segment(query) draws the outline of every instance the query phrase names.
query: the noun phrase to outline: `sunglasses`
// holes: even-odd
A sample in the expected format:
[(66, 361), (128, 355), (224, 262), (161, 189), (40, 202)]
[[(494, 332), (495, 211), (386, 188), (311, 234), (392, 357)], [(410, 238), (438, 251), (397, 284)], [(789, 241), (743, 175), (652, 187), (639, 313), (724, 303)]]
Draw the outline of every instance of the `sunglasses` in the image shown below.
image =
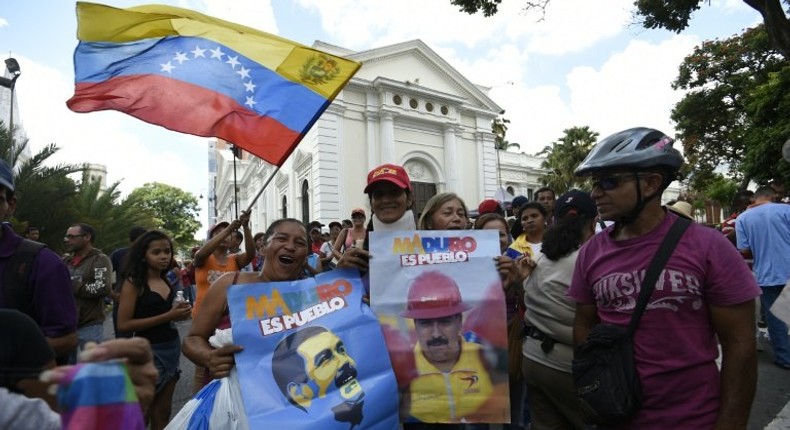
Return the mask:
[(629, 180), (633, 180), (639, 176), (632, 174), (621, 174), (595, 178), (592, 179), (592, 185), (594, 189), (596, 187), (604, 191), (609, 191), (613, 190), (617, 188), (623, 183)]

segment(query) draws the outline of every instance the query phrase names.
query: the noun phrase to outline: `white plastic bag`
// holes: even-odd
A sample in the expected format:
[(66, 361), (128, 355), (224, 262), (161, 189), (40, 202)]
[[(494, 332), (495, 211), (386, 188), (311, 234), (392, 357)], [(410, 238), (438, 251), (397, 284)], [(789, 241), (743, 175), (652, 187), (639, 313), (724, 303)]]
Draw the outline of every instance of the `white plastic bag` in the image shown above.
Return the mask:
[[(249, 430), (246, 414), (243, 405), (237, 371), (234, 366), (228, 377), (212, 381), (197, 393), (194, 398), (190, 400), (168, 424), (165, 430)], [(232, 338), (231, 329), (216, 330), (214, 335), (210, 337), (209, 342), (215, 348), (232, 344)]]
[(248, 426), (239, 384), (237, 371), (235, 366), (231, 371), (229, 376), (221, 379), (221, 385), (215, 399), (214, 404), (209, 423), (209, 429), (236, 430), (248, 430)]

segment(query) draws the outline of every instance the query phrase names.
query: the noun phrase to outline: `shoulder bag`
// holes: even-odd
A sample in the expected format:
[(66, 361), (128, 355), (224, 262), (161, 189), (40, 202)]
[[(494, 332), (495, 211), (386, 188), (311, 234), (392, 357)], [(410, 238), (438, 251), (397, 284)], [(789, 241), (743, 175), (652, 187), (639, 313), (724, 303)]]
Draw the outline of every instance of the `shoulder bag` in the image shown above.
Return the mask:
[(575, 347), (572, 365), (572, 373), (583, 417), (589, 423), (603, 425), (619, 424), (630, 419), (641, 406), (642, 390), (634, 359), (633, 342), (633, 335), (655, 287), (659, 275), (665, 266), (681, 237), (692, 221), (679, 217), (673, 224), (647, 269), (638, 300), (628, 327), (608, 324), (599, 324), (594, 327), (585, 342)]

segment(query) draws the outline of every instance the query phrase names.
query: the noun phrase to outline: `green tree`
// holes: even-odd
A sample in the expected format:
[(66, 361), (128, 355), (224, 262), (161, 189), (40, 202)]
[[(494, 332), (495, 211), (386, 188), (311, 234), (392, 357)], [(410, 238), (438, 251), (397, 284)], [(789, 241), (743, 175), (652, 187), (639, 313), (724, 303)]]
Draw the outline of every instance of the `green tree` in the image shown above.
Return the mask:
[(154, 182), (145, 184), (132, 191), (127, 200), (134, 205), (147, 211), (153, 215), (156, 221), (156, 227), (167, 231), (173, 238), (176, 248), (185, 251), (196, 243), (194, 235), (200, 227), (198, 219), (198, 200), (194, 195), (172, 186), (160, 183)]
[[(768, 82), (771, 75), (784, 67), (784, 61), (771, 46), (762, 25), (727, 39), (704, 42), (685, 58), (679, 69), (679, 75), (672, 85), (674, 89), (685, 90), (686, 94), (674, 108), (670, 117), (676, 124), (677, 136), (683, 145), (690, 188), (703, 191), (716, 178), (715, 171), (721, 165), (729, 166), (729, 176), (741, 181), (741, 188), (745, 188), (749, 181), (760, 169), (747, 168), (746, 161), (751, 159), (747, 155), (752, 149), (748, 136), (754, 136), (755, 130), (754, 117), (746, 108), (750, 105), (755, 106), (753, 100), (756, 89)], [(768, 121), (782, 121), (781, 117), (776, 114), (770, 115), (771, 111), (755, 107), (754, 111), (760, 111), (769, 114)]]
[[(686, 29), (694, 12), (702, 7), (703, 0), (678, 0), (669, 2), (662, 0), (635, 0), (637, 18), (641, 18), (641, 23), (644, 27), (653, 29), (662, 28), (678, 33)], [(763, 18), (763, 23), (772, 46), (785, 57), (790, 57), (790, 21), (785, 10), (790, 4), (789, 0), (743, 0), (746, 4), (761, 14)]]
[(83, 170), (82, 165), (60, 164), (52, 166), (43, 165), (60, 149), (54, 144), (48, 145), (23, 162), (21, 155), (28, 143), (27, 139), (12, 145), (11, 134), (0, 120), (0, 156), (15, 168), (15, 193), (18, 202), (11, 221), (17, 231), (22, 232), (29, 226), (39, 227), (41, 235), (40, 240), (55, 249), (61, 249), (63, 235), (70, 224), (76, 220), (76, 212), (73, 202), (76, 191), (76, 183), (68, 176)]
[(535, 155), (547, 157), (542, 163), (541, 167), (548, 170), (548, 173), (540, 177), (541, 183), (553, 189), (558, 196), (572, 188), (585, 188), (586, 179), (574, 176), (575, 169), (584, 159), (597, 141), (599, 133), (591, 130), (588, 126), (577, 126), (563, 130), (564, 135), (550, 145), (545, 148)]
[(101, 190), (100, 181), (90, 181), (84, 172), (82, 180), (78, 185), (78, 192), (74, 199), (76, 214), (76, 222), (90, 224), (96, 231), (95, 246), (107, 254), (119, 247), (128, 246), (128, 232), (134, 226), (138, 225), (149, 229), (156, 227), (156, 221), (152, 213), (141, 209), (128, 199), (120, 201), (121, 194), (118, 189), (120, 182), (115, 182), (105, 190)]
[(506, 139), (506, 135), (510, 121), (502, 116), (495, 118), (492, 122), (492, 131), (495, 135), (495, 149), (500, 150), (507, 150), (512, 147), (515, 147), (516, 149), (520, 149), (520, 145), (517, 143), (511, 143)]
[(746, 134), (745, 139), (747, 149), (743, 163), (743, 170), (755, 181), (763, 184), (775, 179), (781, 179), (785, 183), (790, 183), (790, 163), (782, 159), (781, 148), (790, 135), (790, 65), (776, 72), (771, 73), (767, 81), (757, 86), (751, 93), (746, 105), (746, 110), (752, 122), (752, 126)]
[[(694, 12), (702, 7), (703, 0), (634, 0), (635, 20), (644, 27), (651, 29), (662, 28), (678, 33), (686, 29)], [(762, 15), (764, 24), (773, 47), (785, 57), (790, 57), (790, 20), (785, 9), (790, 7), (790, 0), (743, 0), (746, 4)], [(501, 0), (451, 0), (451, 4), (461, 7), (461, 11), (471, 14), (482, 12), (484, 16), (489, 17), (497, 13)], [(547, 7), (551, 0), (538, 0), (536, 1), (524, 1), (524, 11), (539, 10), (544, 16)]]

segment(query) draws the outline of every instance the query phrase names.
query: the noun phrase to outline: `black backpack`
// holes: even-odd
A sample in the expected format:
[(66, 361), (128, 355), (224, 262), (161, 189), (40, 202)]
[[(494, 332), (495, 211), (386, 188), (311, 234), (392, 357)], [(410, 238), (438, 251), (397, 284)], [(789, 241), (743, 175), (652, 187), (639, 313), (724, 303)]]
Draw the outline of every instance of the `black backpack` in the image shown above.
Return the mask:
[(33, 302), (32, 291), (29, 285), (29, 280), (34, 261), (41, 250), (47, 245), (27, 239), (23, 239), (18, 245), (14, 253), (5, 265), (2, 275), (2, 290), (7, 308), (16, 309), (34, 318), (33, 313)]

